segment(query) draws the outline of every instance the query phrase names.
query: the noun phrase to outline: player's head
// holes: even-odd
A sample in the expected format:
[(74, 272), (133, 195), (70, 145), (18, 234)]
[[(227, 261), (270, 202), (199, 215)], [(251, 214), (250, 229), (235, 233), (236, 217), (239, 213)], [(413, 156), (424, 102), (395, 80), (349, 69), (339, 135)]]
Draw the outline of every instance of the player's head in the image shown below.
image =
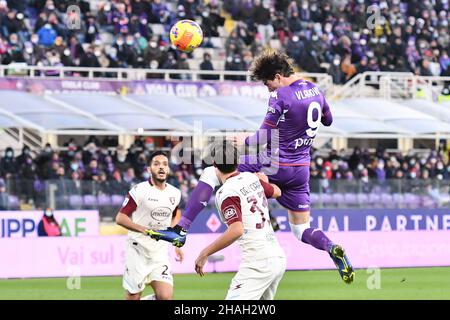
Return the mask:
[(268, 49), (263, 51), (260, 55), (255, 58), (250, 68), (251, 76), (253, 80), (261, 81), (268, 87), (269, 91), (273, 91), (281, 87), (287, 85), (283, 82), (283, 78), (286, 78), (294, 74), (293, 61), (284, 53), (272, 49)]
[(150, 155), (149, 162), (148, 170), (151, 175), (153, 181), (161, 183), (166, 181), (169, 173), (170, 171), (169, 165), (169, 161), (168, 157), (164, 152), (160, 151), (156, 151)]
[(223, 140), (223, 141), (216, 143), (213, 147), (212, 153), (213, 161), (214, 166), (223, 174), (231, 173), (237, 170), (239, 158), (238, 150), (237, 149), (232, 142), (227, 140)]

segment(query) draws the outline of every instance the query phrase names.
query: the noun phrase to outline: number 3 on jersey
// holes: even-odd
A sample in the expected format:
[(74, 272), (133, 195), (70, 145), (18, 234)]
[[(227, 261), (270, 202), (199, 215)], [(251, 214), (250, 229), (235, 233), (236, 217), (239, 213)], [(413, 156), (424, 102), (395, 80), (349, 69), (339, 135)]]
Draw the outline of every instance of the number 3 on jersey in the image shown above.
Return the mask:
[[(256, 228), (258, 229), (262, 229), (264, 225), (265, 220), (264, 215), (264, 211), (259, 208), (258, 204), (258, 200), (254, 195), (247, 197), (247, 200), (251, 205), (250, 211), (253, 213), (259, 212), (260, 213), (262, 218), (262, 222), (256, 224)], [(258, 198), (263, 200), (262, 201), (262, 205), (265, 209), (268, 206), (267, 199), (264, 194), (264, 191), (260, 191), (262, 192), (258, 192)]]
[[(310, 128), (305, 132), (308, 136), (314, 138), (317, 133), (318, 127), (320, 123), (322, 114), (322, 111), (319, 103), (315, 101), (308, 106), (307, 117), (307, 123)], [(317, 119), (313, 119), (314, 110), (317, 110)]]

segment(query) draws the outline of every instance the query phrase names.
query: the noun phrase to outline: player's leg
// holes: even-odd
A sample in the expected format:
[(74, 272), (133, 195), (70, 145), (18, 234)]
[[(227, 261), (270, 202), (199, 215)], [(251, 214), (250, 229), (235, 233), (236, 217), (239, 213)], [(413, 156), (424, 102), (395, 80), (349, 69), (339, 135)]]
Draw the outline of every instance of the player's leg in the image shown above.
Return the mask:
[(271, 258), (273, 278), (272, 282), (270, 284), (261, 297), (261, 300), (273, 300), (277, 291), (278, 286), (285, 272), (286, 266), (286, 258), (284, 257), (273, 257), (275, 258)]
[(228, 291), (225, 300), (260, 300), (264, 293), (273, 281), (273, 273), (271, 259), (260, 259), (262, 260), (257, 260), (250, 263), (246, 262), (241, 264), (238, 271), (232, 280)]
[(189, 198), (188, 202), (178, 225), (160, 230), (152, 230), (149, 234), (153, 239), (167, 241), (178, 247), (182, 247), (186, 240), (187, 231), (200, 212), (206, 207), (213, 193), (214, 189), (219, 183), (216, 172), (216, 169), (212, 166), (205, 168), (205, 169), (197, 185), (192, 192)]
[(166, 282), (158, 281), (152, 281), (150, 284), (154, 291), (155, 295), (155, 300), (172, 300), (173, 298), (173, 286)]
[(145, 287), (145, 280), (147, 275), (143, 271), (147, 262), (145, 257), (141, 255), (137, 246), (136, 242), (128, 241), (126, 249), (125, 272), (123, 276), (123, 280), (122, 284), (125, 291), (125, 300), (141, 300), (141, 294)]
[(353, 282), (355, 274), (352, 266), (343, 248), (339, 245), (333, 243), (322, 230), (310, 227), (310, 211), (295, 211), (288, 209), (289, 223), (292, 231), (294, 235), (298, 240), (311, 245), (317, 249), (327, 251), (335, 264), (344, 282), (349, 283)]
[(171, 270), (171, 265), (168, 259), (163, 258), (157, 262), (152, 262), (152, 269), (150, 274), (148, 277), (149, 282), (154, 291), (156, 300), (173, 300), (173, 278)]
[(277, 179), (282, 187), (282, 196), (276, 199), (280, 204), (288, 210), (288, 215), (291, 231), (298, 240), (308, 244), (320, 250), (327, 251), (330, 255), (337, 267), (343, 280), (347, 283), (352, 283), (354, 276), (353, 269), (342, 247), (333, 243), (322, 230), (310, 227), (310, 205), (309, 182), (309, 166), (300, 166), (298, 167), (289, 167), (280, 169), (280, 172), (271, 179)]

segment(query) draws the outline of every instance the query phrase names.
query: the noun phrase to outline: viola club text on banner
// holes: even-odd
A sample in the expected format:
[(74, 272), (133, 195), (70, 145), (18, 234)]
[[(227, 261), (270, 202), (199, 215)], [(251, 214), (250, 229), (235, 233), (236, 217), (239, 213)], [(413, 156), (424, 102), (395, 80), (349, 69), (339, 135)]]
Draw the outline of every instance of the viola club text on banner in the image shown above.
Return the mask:
[[(89, 236), (95, 236), (99, 234), (99, 213), (95, 210), (58, 210), (54, 212), (54, 216), (59, 225), (60, 225), (62, 236), (70, 237)], [(0, 238), (13, 238), (34, 237), (38, 237), (38, 227), (43, 217), (43, 211), (0, 211)]]

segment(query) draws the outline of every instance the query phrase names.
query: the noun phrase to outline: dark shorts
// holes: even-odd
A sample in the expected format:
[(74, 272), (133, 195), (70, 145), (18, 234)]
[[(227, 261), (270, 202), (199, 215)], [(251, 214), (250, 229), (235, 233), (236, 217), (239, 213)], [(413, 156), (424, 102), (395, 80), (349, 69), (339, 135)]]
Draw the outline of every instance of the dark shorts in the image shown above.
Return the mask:
[(276, 199), (283, 207), (295, 211), (310, 211), (310, 197), (309, 184), (310, 170), (309, 165), (296, 166), (270, 165), (261, 164), (257, 159), (255, 155), (245, 155), (240, 157), (240, 163), (238, 169), (241, 172), (263, 172), (268, 176), (269, 182), (277, 185), (282, 190), (282, 196)]

